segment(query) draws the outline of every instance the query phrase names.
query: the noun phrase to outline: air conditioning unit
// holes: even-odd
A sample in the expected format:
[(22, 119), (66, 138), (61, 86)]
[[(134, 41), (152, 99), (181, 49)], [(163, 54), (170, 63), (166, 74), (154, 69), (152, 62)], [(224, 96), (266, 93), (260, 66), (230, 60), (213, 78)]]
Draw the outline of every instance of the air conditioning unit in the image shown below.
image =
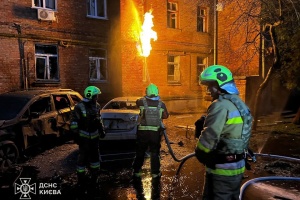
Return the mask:
[(39, 20), (50, 21), (54, 21), (56, 20), (55, 16), (55, 12), (51, 10), (42, 9), (38, 9), (38, 18)]

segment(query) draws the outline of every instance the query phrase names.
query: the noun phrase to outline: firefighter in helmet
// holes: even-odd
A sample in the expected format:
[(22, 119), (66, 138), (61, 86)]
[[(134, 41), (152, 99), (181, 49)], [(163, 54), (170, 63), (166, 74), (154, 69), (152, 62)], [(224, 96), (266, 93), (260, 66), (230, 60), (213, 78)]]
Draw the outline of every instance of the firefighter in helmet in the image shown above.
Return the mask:
[(203, 199), (239, 199), (240, 187), (245, 169), (245, 153), (248, 148), (249, 139), (251, 134), (252, 117), (248, 107), (239, 97), (239, 92), (235, 84), (231, 71), (223, 65), (212, 65), (207, 68), (201, 73), (200, 78), (201, 84), (205, 85), (209, 91), (213, 100), (211, 104), (208, 108), (202, 131), (195, 149), (195, 154), (198, 160), (205, 165), (206, 171), (205, 183), (203, 193)]
[(167, 119), (169, 115), (166, 106), (160, 99), (158, 88), (156, 85), (151, 83), (147, 86), (146, 91), (146, 95), (136, 101), (137, 106), (139, 106), (140, 110), (140, 114), (141, 120), (139, 126), (138, 125), (137, 137), (136, 156), (133, 163), (133, 176), (138, 178), (141, 177), (141, 169), (143, 165), (144, 161), (145, 153), (149, 148), (150, 155), (151, 171), (152, 178), (156, 178), (161, 176), (160, 167), (160, 159), (161, 137), (161, 129), (162, 119)]
[(74, 138), (75, 142), (79, 145), (79, 153), (77, 163), (77, 171), (78, 183), (79, 189), (85, 190), (88, 189), (94, 189), (97, 185), (97, 180), (100, 167), (99, 154), (99, 137), (102, 138), (106, 135), (105, 134), (100, 114), (100, 106), (97, 102), (98, 96), (101, 92), (99, 88), (94, 86), (88, 86), (84, 91), (84, 96), (83, 100), (76, 105), (72, 114), (70, 129), (74, 132)]

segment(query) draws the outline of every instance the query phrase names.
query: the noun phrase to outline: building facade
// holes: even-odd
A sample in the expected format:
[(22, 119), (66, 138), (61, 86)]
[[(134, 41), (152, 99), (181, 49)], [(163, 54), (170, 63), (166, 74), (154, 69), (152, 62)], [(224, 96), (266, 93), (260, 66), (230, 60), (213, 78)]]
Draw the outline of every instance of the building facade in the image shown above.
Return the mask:
[[(100, 102), (104, 103), (116, 96), (141, 96), (145, 94), (145, 89), (149, 83), (155, 83), (159, 88), (160, 96), (167, 104), (171, 112), (200, 112), (205, 110), (208, 103), (205, 99), (206, 89), (200, 85), (198, 77), (204, 68), (215, 63), (215, 5), (216, 1), (202, 0), (189, 1), (181, 0), (88, 0), (79, 2), (52, 0), (29, 0), (23, 1), (12, 0), (0, 2), (0, 15), (0, 93), (19, 89), (50, 88), (70, 88), (82, 92), (89, 85), (97, 85), (101, 90)], [(157, 38), (150, 41), (151, 47), (149, 56), (141, 55), (141, 33), (146, 13), (150, 13), (152, 17), (152, 29), (156, 34)], [(224, 55), (224, 37), (226, 30), (226, 25), (222, 23), (218, 34), (220, 54)], [(219, 56), (219, 63), (226, 65), (234, 72), (238, 72), (237, 66), (232, 63), (232, 58)], [(243, 99), (245, 96), (246, 78), (237, 81)], [(246, 77), (257, 73), (257, 68), (250, 69), (237, 74), (240, 77)], [(219, 22), (227, 19), (226, 8), (218, 17)]]

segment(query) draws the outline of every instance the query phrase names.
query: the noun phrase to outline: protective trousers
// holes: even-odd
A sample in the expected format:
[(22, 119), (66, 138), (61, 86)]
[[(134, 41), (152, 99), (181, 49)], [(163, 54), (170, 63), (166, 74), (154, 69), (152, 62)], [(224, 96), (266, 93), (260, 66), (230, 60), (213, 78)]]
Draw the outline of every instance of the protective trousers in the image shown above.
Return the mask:
[(213, 174), (206, 172), (205, 181), (203, 192), (203, 200), (239, 200), (240, 188), (243, 176), (243, 174), (241, 174), (233, 176), (225, 176)]
[(99, 138), (91, 139), (81, 137), (80, 139), (79, 146), (79, 154), (77, 162), (77, 166), (78, 182), (82, 181), (80, 180), (85, 180), (84, 176), (86, 171), (87, 166), (89, 167), (90, 171), (91, 178), (91, 182), (92, 184), (96, 184), (97, 179), (99, 170), (100, 169), (99, 150)]
[(137, 133), (136, 155), (133, 165), (134, 174), (135, 173), (139, 173), (144, 163), (145, 153), (149, 146), (149, 150), (151, 154), (150, 156), (151, 172), (152, 176), (160, 174), (160, 156), (161, 140), (161, 136), (160, 131), (139, 130)]

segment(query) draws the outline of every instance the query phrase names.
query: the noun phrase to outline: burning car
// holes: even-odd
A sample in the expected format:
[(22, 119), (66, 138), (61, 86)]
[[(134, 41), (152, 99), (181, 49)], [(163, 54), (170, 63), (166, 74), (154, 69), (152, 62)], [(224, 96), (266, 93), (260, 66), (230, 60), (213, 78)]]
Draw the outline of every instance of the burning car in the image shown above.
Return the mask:
[(12, 164), (16, 163), (20, 153), (23, 153), (26, 149), (39, 143), (43, 137), (50, 135), (58, 137), (64, 136), (68, 133), (69, 127), (69, 123), (71, 115), (71, 111), (78, 102), (81, 101), (82, 97), (79, 93), (70, 89), (53, 89), (49, 90), (32, 90), (9, 92), (0, 95), (0, 170), (4, 171), (5, 169), (9, 168)]

